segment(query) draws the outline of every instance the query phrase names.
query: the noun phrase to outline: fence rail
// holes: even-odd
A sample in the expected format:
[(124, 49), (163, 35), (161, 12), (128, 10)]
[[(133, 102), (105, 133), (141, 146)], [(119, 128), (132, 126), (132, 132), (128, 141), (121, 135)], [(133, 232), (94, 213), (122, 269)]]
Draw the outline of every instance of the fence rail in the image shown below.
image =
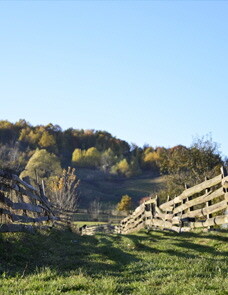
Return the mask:
[(158, 197), (152, 198), (146, 201), (138, 207), (137, 207), (133, 213), (122, 220), (119, 229), (119, 233), (126, 234), (145, 228), (155, 228), (173, 230), (177, 232), (189, 231), (196, 228), (209, 228), (216, 225), (228, 224), (228, 215), (224, 213), (228, 208), (228, 178), (226, 169), (222, 167), (221, 170), (221, 174), (211, 179), (207, 179), (203, 182), (191, 188), (187, 188), (178, 196), (160, 205)]
[[(48, 199), (45, 195), (41, 185), (37, 189), (28, 183), (19, 178), (18, 176), (11, 173), (0, 170), (0, 232), (30, 231), (34, 230), (34, 227), (47, 221), (53, 221), (58, 219), (53, 212), (51, 208), (51, 204), (49, 203)], [(28, 223), (32, 223), (32, 225)]]

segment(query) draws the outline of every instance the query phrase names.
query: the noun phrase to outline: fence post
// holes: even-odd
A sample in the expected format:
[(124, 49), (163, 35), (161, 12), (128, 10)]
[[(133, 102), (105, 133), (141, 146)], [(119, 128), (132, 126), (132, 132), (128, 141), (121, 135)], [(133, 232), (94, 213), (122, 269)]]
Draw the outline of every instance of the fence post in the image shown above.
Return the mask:
[[(186, 202), (188, 202), (192, 200), (192, 196), (190, 196), (186, 198)], [(189, 207), (187, 210), (187, 212), (193, 211), (193, 207)], [(189, 185), (185, 184), (185, 189), (186, 189), (190, 188)]]
[[(208, 207), (212, 205), (212, 201), (211, 200), (206, 202), (206, 207)], [(209, 194), (211, 190), (211, 189), (208, 188), (205, 190), (206, 194)], [(212, 216), (212, 214), (207, 214), (207, 219), (211, 218)], [(212, 227), (213, 226), (208, 226), (207, 228), (208, 232)], [(206, 181), (210, 178), (207, 177), (205, 177), (205, 181)]]
[[(224, 187), (223, 185), (223, 189), (225, 194), (224, 193), (224, 198), (227, 203), (227, 207), (228, 205), (228, 190), (227, 186)], [(226, 177), (228, 175), (227, 170), (225, 167), (221, 167), (221, 170), (222, 178)], [(227, 209), (224, 214), (227, 215), (228, 215), (228, 209)], [(226, 223), (225, 228), (228, 228), (228, 224), (227, 225)]]

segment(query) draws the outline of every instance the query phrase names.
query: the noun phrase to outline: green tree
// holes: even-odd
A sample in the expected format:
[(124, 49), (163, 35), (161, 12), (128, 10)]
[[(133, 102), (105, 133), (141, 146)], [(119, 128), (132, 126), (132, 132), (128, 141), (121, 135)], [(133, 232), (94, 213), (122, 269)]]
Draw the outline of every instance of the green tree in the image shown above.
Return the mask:
[(137, 157), (133, 157), (130, 163), (130, 170), (128, 174), (130, 177), (139, 175), (143, 172), (142, 171), (140, 167), (139, 161)]
[(102, 170), (105, 171), (109, 171), (113, 165), (115, 165), (118, 159), (118, 158), (114, 153), (110, 147), (109, 149), (105, 150), (101, 155), (100, 163), (101, 167)]
[(220, 168), (223, 164), (222, 158), (218, 149), (218, 145), (214, 142), (208, 136), (201, 138), (197, 138), (189, 148), (182, 146), (177, 146), (173, 148), (168, 150), (168, 156), (163, 159), (162, 165), (162, 169), (168, 173), (166, 177), (166, 188), (160, 193), (166, 198), (169, 194), (171, 197), (179, 194), (183, 191), (185, 183), (186, 185), (193, 186), (205, 180), (205, 177), (212, 178), (220, 173)]
[(43, 178), (41, 179), (48, 178), (51, 176), (58, 175), (60, 175), (62, 170), (61, 168), (60, 161), (57, 157), (57, 156), (53, 154), (48, 152), (44, 149), (39, 150), (37, 149), (36, 151), (29, 160), (26, 166), (24, 171), (21, 173), (20, 177), (24, 177), (28, 176), (33, 179), (36, 179), (36, 177)]

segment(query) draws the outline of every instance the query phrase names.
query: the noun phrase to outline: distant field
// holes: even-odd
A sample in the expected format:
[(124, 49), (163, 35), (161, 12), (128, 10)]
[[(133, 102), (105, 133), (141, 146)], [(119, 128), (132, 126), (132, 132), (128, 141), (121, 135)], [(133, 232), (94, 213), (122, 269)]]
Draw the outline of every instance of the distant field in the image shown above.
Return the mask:
[(85, 221), (87, 222), (83, 221), (77, 221), (72, 224), (79, 226), (78, 227), (82, 226), (86, 224), (88, 226), (94, 226), (103, 224), (107, 224), (106, 222), (92, 221)]
[(0, 234), (0, 294), (9, 295), (51, 295), (64, 294), (93, 295), (146, 295), (150, 294), (163, 295), (226, 295), (228, 288), (228, 279), (227, 275), (228, 263), (228, 237), (227, 232), (193, 233), (178, 234), (167, 232), (152, 232), (148, 234), (144, 232), (125, 236), (100, 234), (95, 236), (79, 236), (71, 232), (54, 231), (48, 232), (42, 232), (32, 235), (23, 233), (7, 234)]
[(81, 200), (81, 204), (85, 206), (92, 200), (97, 199), (103, 202), (108, 202), (114, 204), (120, 201), (122, 195), (127, 194), (132, 197), (136, 205), (138, 205), (138, 201), (142, 198), (151, 194), (156, 194), (164, 185), (165, 177), (156, 177), (153, 175), (147, 175), (149, 174), (142, 175), (136, 178), (128, 179), (118, 179), (105, 177), (103, 174), (95, 170), (87, 169), (78, 169), (78, 175), (81, 180), (80, 190)]

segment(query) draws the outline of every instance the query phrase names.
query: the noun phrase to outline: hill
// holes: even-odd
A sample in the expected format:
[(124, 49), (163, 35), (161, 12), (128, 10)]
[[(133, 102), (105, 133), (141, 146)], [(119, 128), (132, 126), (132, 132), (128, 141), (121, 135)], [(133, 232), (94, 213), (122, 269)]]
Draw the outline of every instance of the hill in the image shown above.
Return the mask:
[(118, 177), (114, 178), (101, 172), (91, 169), (79, 168), (76, 172), (80, 180), (80, 206), (87, 207), (89, 203), (93, 201), (94, 199), (99, 201), (108, 203), (111, 205), (116, 205), (120, 200), (122, 195), (128, 194), (133, 199), (134, 205), (138, 205), (139, 200), (144, 197), (148, 196), (152, 194), (154, 195), (165, 186), (165, 177), (156, 175), (149, 173), (145, 173), (137, 177), (131, 178), (120, 178)]
[[(163, 189), (162, 198), (178, 195), (182, 190), (185, 183), (191, 186), (203, 181), (207, 177), (211, 178), (219, 173), (219, 169), (224, 163), (215, 143), (209, 138), (198, 139), (189, 147), (178, 145), (171, 148), (146, 146), (140, 147), (134, 144), (130, 144), (123, 140), (116, 138), (106, 131), (77, 129), (71, 128), (64, 130), (59, 126), (54, 124), (32, 126), (29, 122), (23, 120), (13, 123), (6, 120), (0, 120), (0, 169), (9, 169), (22, 177), (26, 177), (31, 183), (35, 184), (37, 180), (44, 180), (47, 188), (46, 193), (53, 203), (59, 203), (53, 191), (64, 178), (64, 171), (71, 167), (69, 171), (75, 171), (80, 181), (80, 206), (85, 207), (93, 200), (112, 205), (117, 203), (123, 194), (129, 194), (133, 199), (134, 204), (138, 206), (138, 201), (142, 198)], [(168, 182), (160, 175), (169, 175)], [(60, 203), (64, 204), (63, 199)]]

